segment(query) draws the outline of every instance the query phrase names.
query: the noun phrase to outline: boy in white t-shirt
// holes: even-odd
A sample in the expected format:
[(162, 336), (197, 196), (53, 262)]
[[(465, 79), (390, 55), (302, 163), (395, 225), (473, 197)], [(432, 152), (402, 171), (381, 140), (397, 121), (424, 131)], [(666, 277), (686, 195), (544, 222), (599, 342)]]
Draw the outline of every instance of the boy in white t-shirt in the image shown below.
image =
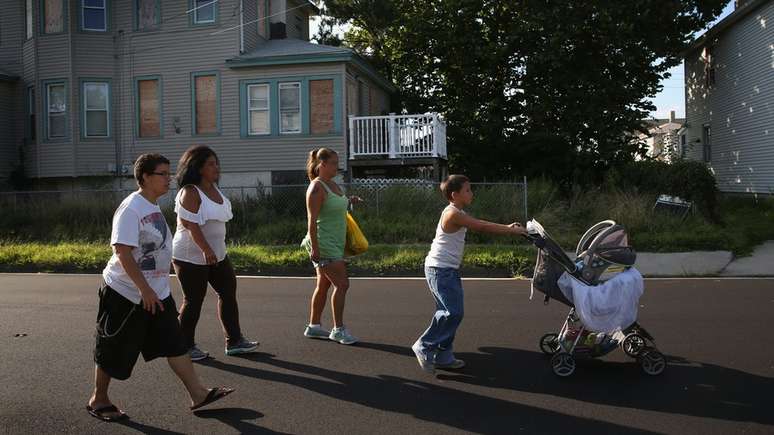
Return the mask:
[(497, 234), (525, 235), (525, 230), (518, 222), (507, 225), (476, 219), (465, 213), (463, 209), (472, 203), (473, 195), (469, 180), (465, 175), (450, 175), (441, 185), (441, 189), (449, 204), (442, 212), (430, 250), (425, 260), (425, 276), (436, 305), (436, 310), (429, 326), (412, 347), (421, 368), (428, 373), (434, 373), (436, 369), (458, 369), (464, 367), (464, 361), (455, 358), (452, 349), (456, 331), (463, 318), (463, 290), (459, 272), (462, 261), (467, 230)]
[(168, 160), (159, 154), (144, 154), (137, 159), (134, 170), (139, 189), (128, 196), (121, 204), (114, 215), (111, 242), (114, 252), (103, 272), (104, 283), (99, 292), (99, 305), (94, 356), (95, 364), (95, 388), (86, 408), (90, 415), (104, 421), (115, 421), (125, 419), (127, 415), (112, 403), (107, 393), (111, 379), (128, 380), (140, 352), (146, 361), (165, 356), (171, 368), (187, 388), (191, 402), (190, 410), (198, 409), (233, 392), (230, 388), (219, 387), (206, 389), (195, 372), (182, 339), (175, 302), (170, 293), (169, 276), (172, 255), (171, 233), (156, 200), (168, 191), (170, 176)]

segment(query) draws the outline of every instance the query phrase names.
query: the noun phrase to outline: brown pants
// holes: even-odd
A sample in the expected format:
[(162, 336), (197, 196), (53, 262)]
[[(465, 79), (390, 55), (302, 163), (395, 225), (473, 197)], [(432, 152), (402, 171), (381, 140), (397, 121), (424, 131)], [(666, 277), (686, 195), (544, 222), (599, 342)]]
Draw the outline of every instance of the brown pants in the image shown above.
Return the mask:
[(236, 297), (236, 276), (228, 256), (225, 259), (213, 265), (198, 265), (173, 259), (173, 265), (183, 291), (184, 299), (179, 312), (179, 319), (185, 345), (189, 348), (195, 344), (195, 330), (199, 319), (202, 306), (207, 290), (208, 283), (212, 286), (219, 298), (218, 303), (218, 313), (226, 339), (226, 344), (230, 345), (239, 341), (241, 337), (238, 308)]

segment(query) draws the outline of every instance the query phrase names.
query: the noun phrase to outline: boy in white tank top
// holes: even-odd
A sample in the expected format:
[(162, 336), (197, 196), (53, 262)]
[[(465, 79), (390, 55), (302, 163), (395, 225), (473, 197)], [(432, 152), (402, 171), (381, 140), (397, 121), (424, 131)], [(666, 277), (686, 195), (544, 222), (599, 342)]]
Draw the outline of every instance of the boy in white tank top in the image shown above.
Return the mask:
[(455, 358), (452, 349), (455, 333), (463, 317), (463, 290), (459, 272), (463, 254), (466, 234), (467, 230), (497, 234), (525, 235), (525, 230), (519, 223), (499, 224), (473, 218), (464, 212), (464, 208), (472, 203), (473, 195), (468, 177), (462, 175), (449, 175), (441, 185), (441, 190), (450, 203), (442, 212), (431, 247), (425, 261), (425, 276), (436, 305), (436, 310), (429, 326), (412, 347), (421, 368), (428, 373), (434, 373), (436, 369), (458, 369), (464, 367), (464, 361)]

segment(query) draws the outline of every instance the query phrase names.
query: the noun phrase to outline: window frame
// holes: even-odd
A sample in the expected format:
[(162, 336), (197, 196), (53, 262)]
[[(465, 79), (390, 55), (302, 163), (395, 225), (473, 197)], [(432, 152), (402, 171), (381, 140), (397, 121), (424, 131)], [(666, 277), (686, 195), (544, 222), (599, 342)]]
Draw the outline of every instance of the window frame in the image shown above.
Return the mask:
[[(221, 80), (219, 71), (200, 71), (198, 72), (192, 72), (190, 76), (191, 100), (191, 136), (217, 136), (221, 135)], [(214, 76), (216, 80), (216, 100), (215, 104), (216, 122), (216, 131), (213, 133), (197, 133), (196, 98), (196, 78), (201, 77), (206, 77), (209, 76)]]
[[(88, 0), (79, 0), (80, 6), (80, 11), (79, 18), (80, 22), (79, 31), (86, 33), (106, 33), (110, 31), (110, 6), (109, 4), (110, 0), (103, 0), (103, 6), (102, 8), (90, 6), (86, 6), (85, 3)], [(104, 19), (104, 29), (86, 28), (85, 9), (100, 9), (103, 11)]]
[(37, 136), (36, 127), (36, 93), (34, 85), (29, 85), (26, 87), (25, 102), (26, 113), (25, 120), (25, 139), (30, 143), (36, 143)]
[(711, 129), (710, 124), (702, 124), (702, 152), (703, 162), (707, 163), (711, 163), (712, 159)]
[[(189, 15), (189, 24), (192, 26), (214, 26), (218, 24), (219, 18), (219, 10), (220, 0), (189, 0), (189, 10), (192, 11)], [(212, 20), (208, 21), (200, 21), (198, 18), (198, 13), (200, 9), (196, 6), (198, 1), (206, 1), (211, 4), (206, 7), (212, 6), (213, 10), (213, 16)]]
[[(41, 88), (45, 90), (44, 99), (45, 120), (43, 124), (43, 142), (51, 143), (60, 142), (65, 142), (69, 141), (69, 116), (70, 118), (68, 84), (67, 79), (52, 79), (50, 80), (45, 80), (41, 82)], [(50, 86), (59, 86), (59, 85), (63, 86), (65, 106), (64, 115), (64, 131), (62, 136), (52, 137), (50, 135), (50, 113), (49, 109), (50, 91)]]
[[(276, 137), (291, 137), (295, 136), (310, 137), (338, 137), (346, 134), (343, 114), (344, 94), (343, 84), (345, 75), (341, 74), (324, 74), (318, 75), (243, 79), (239, 81), (240, 107), (240, 137), (244, 139), (269, 136)], [(310, 127), (310, 112), (311, 96), (309, 90), (309, 82), (316, 80), (329, 80), (333, 80), (333, 127), (330, 133), (325, 134), (321, 133), (311, 134)], [(297, 82), (301, 83), (299, 96), (300, 100), (301, 132), (280, 134), (279, 84)], [(249, 112), (248, 108), (249, 86), (258, 84), (269, 85), (269, 115), (270, 133), (258, 135), (249, 133)]]
[(45, 9), (46, 0), (39, 0), (40, 10), (39, 18), (40, 30), (40, 34), (43, 36), (57, 35), (66, 34), (68, 31), (68, 2), (65, 0), (59, 0), (62, 4), (62, 30), (58, 32), (46, 32), (45, 29), (46, 7)]
[[(302, 81), (281, 81), (277, 83), (278, 95), (278, 107), (279, 129), (279, 135), (301, 135), (304, 131), (304, 127), (303, 98), (305, 93), (302, 90)], [(281, 96), (283, 88), (288, 89), (296, 88), (298, 91), (298, 102), (297, 111), (299, 117), (298, 130), (293, 130), (287, 131), (283, 130), (282, 118), (283, 112), (295, 112), (296, 110), (291, 110), (283, 109)]]
[[(164, 138), (164, 114), (163, 110), (164, 106), (163, 101), (163, 80), (161, 75), (144, 75), (134, 77), (133, 84), (135, 110), (134, 113), (135, 118), (134, 123), (134, 135), (137, 140), (155, 140)], [(140, 136), (140, 105), (139, 82), (147, 80), (154, 80), (158, 81), (158, 102), (159, 124), (159, 136)]]
[(161, 0), (153, 0), (155, 4), (155, 21), (153, 25), (148, 27), (141, 28), (139, 27), (140, 23), (139, 10), (141, 0), (132, 0), (133, 4), (133, 11), (132, 15), (133, 21), (133, 30), (137, 32), (151, 31), (155, 31), (159, 29), (162, 21), (161, 16)]
[[(84, 140), (107, 140), (111, 139), (113, 135), (112, 122), (112, 80), (105, 78), (81, 78), (79, 87), (81, 94), (80, 102), (81, 106), (80, 112), (81, 118), (80, 128), (81, 132), (80, 137)], [(87, 84), (96, 84), (105, 85), (107, 90), (106, 107), (106, 119), (107, 135), (101, 136), (96, 135), (92, 136), (88, 135), (87, 113), (90, 111), (87, 106), (86, 94), (85, 89)]]
[[(270, 82), (262, 82), (256, 83), (247, 84), (245, 88), (246, 90), (246, 98), (244, 108), (246, 115), (246, 136), (268, 136), (272, 135), (273, 131), (272, 125), (273, 123), (272, 104), (273, 100), (272, 95), (272, 86)], [(250, 106), (250, 88), (254, 86), (259, 87), (265, 87), (267, 91), (266, 93), (267, 97), (266, 109), (252, 109)], [(264, 111), (267, 113), (268, 127), (265, 133), (252, 133), (251, 124), (251, 118), (250, 114), (254, 111)]]

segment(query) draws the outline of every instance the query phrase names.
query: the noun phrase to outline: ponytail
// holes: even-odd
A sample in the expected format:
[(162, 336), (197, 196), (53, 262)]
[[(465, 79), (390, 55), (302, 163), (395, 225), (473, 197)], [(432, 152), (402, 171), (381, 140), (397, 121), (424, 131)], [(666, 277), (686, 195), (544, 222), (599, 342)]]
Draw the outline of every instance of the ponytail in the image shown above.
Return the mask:
[(306, 167), (307, 175), (310, 181), (311, 181), (318, 177), (319, 173), (319, 167), (320, 163), (328, 160), (332, 156), (337, 154), (336, 152), (328, 148), (321, 148), (310, 151), (307, 162)]

